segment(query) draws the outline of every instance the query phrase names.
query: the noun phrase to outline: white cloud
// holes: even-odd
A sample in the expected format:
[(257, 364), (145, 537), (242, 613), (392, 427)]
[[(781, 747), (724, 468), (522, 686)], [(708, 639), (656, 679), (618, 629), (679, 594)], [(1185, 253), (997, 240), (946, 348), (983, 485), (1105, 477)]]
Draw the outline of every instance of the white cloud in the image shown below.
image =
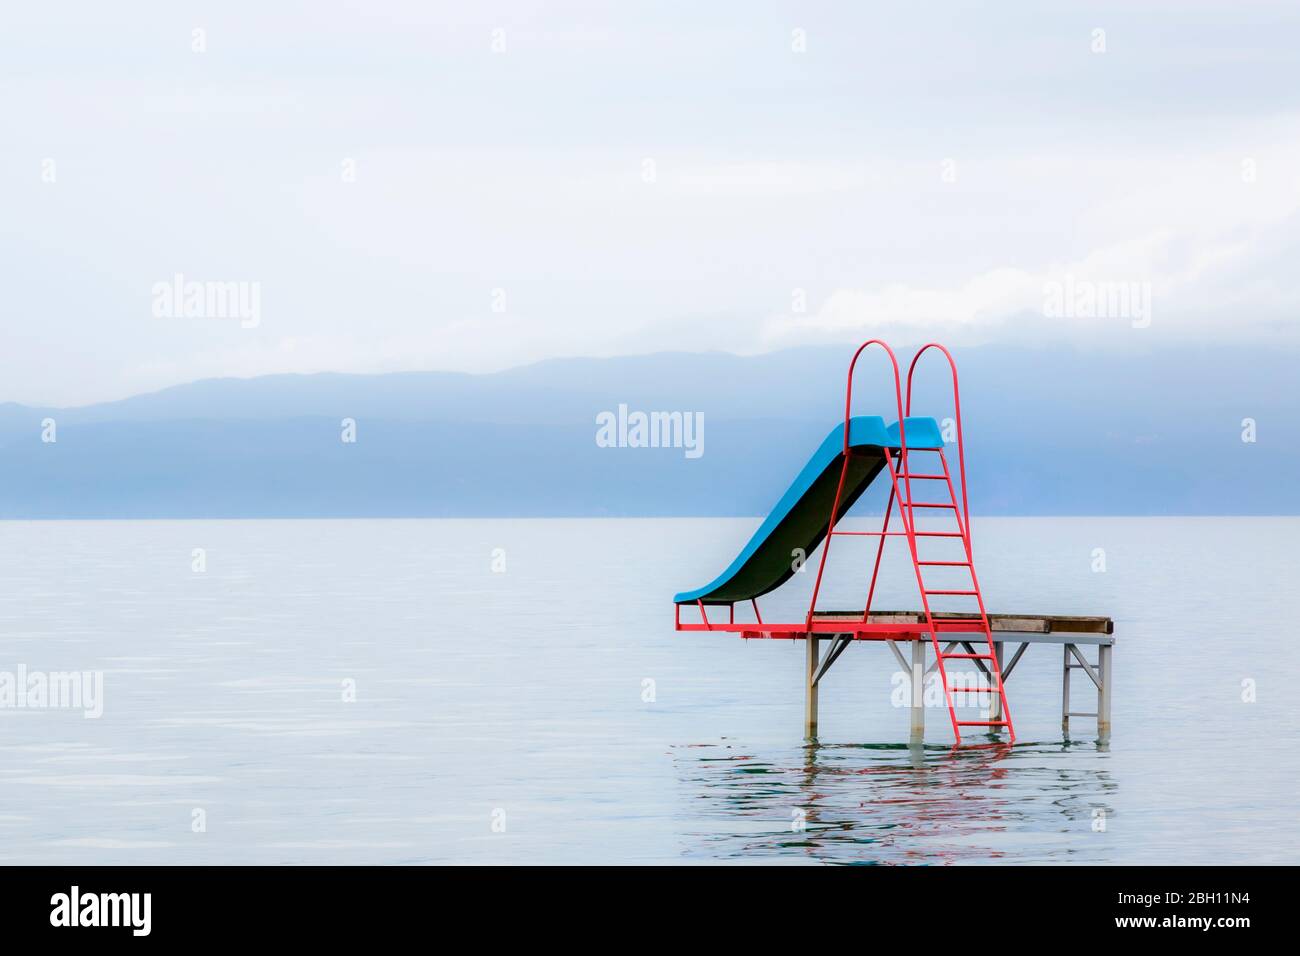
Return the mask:
[[(1244, 184), (1227, 176), (1205, 181), (1197, 192), (1194, 176), (1121, 182), (1120, 189), (1138, 194), (1122, 215), (1123, 201), (1111, 194), (1115, 213), (1104, 225), (1112, 233), (1139, 229), (1153, 209), (1168, 212), (1155, 221), (1177, 223), (1127, 235), (1069, 261), (1048, 261), (1033, 269), (1004, 266), (983, 270), (948, 284), (885, 282), (862, 288), (837, 288), (804, 315), (785, 311), (770, 313), (759, 328), (754, 348), (767, 350), (814, 342), (855, 340), (876, 333), (892, 332), (908, 339), (926, 335), (949, 335), (967, 341), (991, 341), (1010, 328), (1021, 333), (1030, 320), (1040, 335), (1080, 339), (1121, 326), (1104, 316), (1050, 314), (1047, 304), (1049, 293), (1066, 282), (1075, 287), (1139, 283), (1148, 286), (1162, 327), (1189, 339), (1276, 338), (1279, 323), (1290, 323), (1291, 341), (1300, 341), (1300, 275), (1285, 265), (1288, 253), (1300, 244), (1300, 191), (1284, 167), (1268, 184)], [(1300, 154), (1296, 144), (1287, 144), (1271, 153), (1275, 160)], [(1226, 157), (1203, 158), (1201, 167), (1231, 168)], [(1028, 249), (1019, 258), (1032, 257)]]
[[(807, 12), (808, 53), (791, 53), (788, 15), (732, 3), (693, 8), (525, 4), (324, 6), (309, 17), (264, 6), (211, 10), (207, 54), (190, 52), (191, 19), (164, 2), (126, 12), (89, 2), (70, 15), (28, 5), (0, 39), (0, 59), (14, 67), (0, 85), (6, 144), (0, 156), (0, 257), (7, 265), (0, 329), (0, 400), (77, 404), (216, 374), (408, 368), (490, 369), (554, 356), (671, 348), (751, 350), (853, 339), (873, 329), (932, 336), (1094, 335), (1098, 323), (1044, 319), (1043, 284), (1067, 273), (1083, 281), (1150, 281), (1157, 328), (1198, 337), (1273, 336), (1296, 312), (1300, 140), (1293, 99), (1300, 11), (1273, 7), (1268, 30), (1245, 29), (1237, 4), (1204, 4), (1193, 19), (1121, 4), (1107, 13), (1112, 52), (1094, 57), (1075, 14), (1013, 4), (937, 18), (918, 7), (881, 22), (867, 8), (845, 3)], [(260, 281), (264, 319), (258, 331), (150, 319), (148, 288), (178, 271), (198, 279)], [(510, 296), (507, 315), (491, 313), (488, 295), (499, 286)], [(491, 54), (489, 31), (507, 29), (509, 53)], [(40, 182), (44, 158), (58, 161), (58, 184)], [(804, 290), (810, 314), (791, 315), (793, 289)], [(658, 181), (643, 183), (641, 161), (655, 159)], [(356, 182), (340, 181), (343, 160), (356, 160)], [(947, 157), (955, 161), (956, 181), (939, 178)]]

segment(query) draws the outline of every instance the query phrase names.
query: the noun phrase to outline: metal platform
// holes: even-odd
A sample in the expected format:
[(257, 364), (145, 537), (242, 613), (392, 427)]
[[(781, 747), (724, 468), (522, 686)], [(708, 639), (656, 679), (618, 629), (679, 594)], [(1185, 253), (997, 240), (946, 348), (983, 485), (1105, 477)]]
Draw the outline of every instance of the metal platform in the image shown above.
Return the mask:
[[(1062, 646), (1062, 729), (1068, 732), (1070, 717), (1095, 717), (1098, 736), (1105, 741), (1110, 736), (1114, 637), (1114, 623), (1109, 617), (1031, 614), (1001, 614), (990, 612), (988, 618), (1001, 681), (1007, 681), (1031, 644)], [(858, 612), (820, 612), (817, 620), (831, 623), (838, 618), (859, 626), (839, 633), (781, 634), (781, 638), (807, 640), (805, 676), (805, 737), (817, 737), (819, 683), (850, 643), (861, 640), (873, 640), (887, 644), (910, 683), (910, 737), (913, 743), (923, 739), (925, 727), (924, 679), (937, 670), (937, 663), (926, 663), (926, 647), (931, 637), (923, 632), (925, 615), (920, 611), (874, 611), (867, 622), (874, 626), (900, 626), (895, 636), (877, 636), (874, 630), (866, 637), (861, 629), (862, 613)], [(1095, 712), (1070, 711), (1070, 674), (1081, 669), (1095, 686), (1097, 701)], [(1001, 700), (997, 693), (987, 693), (990, 719), (998, 718)], [(961, 640), (948, 640), (945, 654), (960, 646), (970, 652), (973, 645)], [(1081, 648), (1097, 647), (1097, 661), (1091, 664)], [(978, 673), (991, 677), (982, 660), (974, 659)], [(1019, 644), (1007, 660), (1006, 644)], [(899, 643), (911, 644), (908, 655), (898, 648)], [(823, 654), (821, 646), (825, 640), (828, 645)]]

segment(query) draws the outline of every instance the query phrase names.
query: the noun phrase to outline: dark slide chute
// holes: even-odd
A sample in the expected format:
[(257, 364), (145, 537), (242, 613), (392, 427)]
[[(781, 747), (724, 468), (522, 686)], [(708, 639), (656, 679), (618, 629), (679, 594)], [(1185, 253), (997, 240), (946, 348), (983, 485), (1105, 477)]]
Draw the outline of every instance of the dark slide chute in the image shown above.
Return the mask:
[[(707, 586), (675, 595), (675, 604), (727, 604), (754, 599), (777, 588), (793, 575), (798, 551), (809, 557), (825, 538), (844, 461), (844, 423), (832, 429), (742, 551), (726, 570)], [(883, 448), (896, 452), (900, 445), (898, 424), (887, 427), (880, 416), (861, 416), (850, 419), (849, 437), (850, 457), (837, 522), (886, 466)], [(933, 418), (909, 417), (903, 423), (908, 448), (941, 448), (943, 443), (939, 427)]]

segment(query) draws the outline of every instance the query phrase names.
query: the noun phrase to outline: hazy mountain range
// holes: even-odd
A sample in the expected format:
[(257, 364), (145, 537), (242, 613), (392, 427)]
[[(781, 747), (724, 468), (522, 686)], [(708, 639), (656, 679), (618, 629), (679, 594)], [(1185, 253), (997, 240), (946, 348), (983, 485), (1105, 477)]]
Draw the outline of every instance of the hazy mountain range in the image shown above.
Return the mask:
[[(493, 374), (414, 372), (376, 375), (317, 374), (207, 380), (100, 405), (59, 409), (0, 404), (0, 516), (7, 518), (104, 518), (400, 516), (758, 515), (766, 512), (841, 414), (848, 350), (818, 347), (744, 357), (721, 353), (667, 353), (621, 358), (554, 360)], [(1288, 514), (1300, 512), (1292, 491), (1300, 474), (1300, 401), (1294, 351), (1167, 349), (1147, 354), (992, 347), (959, 352), (973, 509), (985, 514)], [(703, 455), (690, 459), (681, 448), (599, 447), (596, 416), (622, 406), (631, 411), (702, 413)], [(854, 411), (894, 418), (892, 385), (879, 355), (862, 361)], [(946, 369), (939, 360), (926, 366), (916, 411), (940, 418), (951, 414)], [(1255, 420), (1256, 441), (1242, 441), (1244, 418)], [(356, 442), (343, 442), (344, 419), (354, 419)]]

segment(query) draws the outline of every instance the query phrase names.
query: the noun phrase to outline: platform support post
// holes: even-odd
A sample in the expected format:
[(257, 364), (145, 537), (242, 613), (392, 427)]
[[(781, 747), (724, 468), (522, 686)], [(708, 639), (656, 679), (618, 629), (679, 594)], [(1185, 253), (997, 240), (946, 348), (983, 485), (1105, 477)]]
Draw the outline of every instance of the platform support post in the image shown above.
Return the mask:
[[(989, 721), (1003, 720), (1001, 701), (1001, 696), (998, 692), (997, 682), (990, 681), (991, 690), (989, 712)], [(995, 640), (992, 645), (998, 673), (1000, 676), (1004, 663), (1003, 642)]]
[(806, 637), (805, 709), (804, 732), (805, 739), (813, 740), (817, 737), (818, 714), (818, 687), (814, 680), (818, 670), (820, 637), (810, 633)]
[(925, 641), (919, 636), (912, 643), (911, 666), (910, 739), (911, 743), (919, 743), (923, 740), (925, 724), (924, 699), (924, 692), (926, 669)]
[(1071, 649), (1073, 645), (1067, 643), (1063, 645), (1063, 679), (1062, 702), (1062, 731), (1068, 733), (1069, 727), (1070, 693)]
[(1101, 643), (1098, 648), (1098, 675), (1101, 685), (1098, 691), (1097, 720), (1098, 736), (1104, 740), (1109, 737), (1111, 726), (1112, 672), (1112, 658), (1113, 646)]

